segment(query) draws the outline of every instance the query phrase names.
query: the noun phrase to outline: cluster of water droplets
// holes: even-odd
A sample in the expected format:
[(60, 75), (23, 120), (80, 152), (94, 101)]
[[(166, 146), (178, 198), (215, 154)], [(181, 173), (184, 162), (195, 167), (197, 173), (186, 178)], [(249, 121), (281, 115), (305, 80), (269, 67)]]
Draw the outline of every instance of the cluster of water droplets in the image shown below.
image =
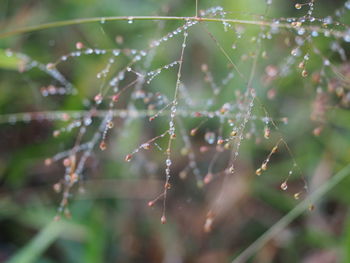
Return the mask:
[(171, 69), (172, 68), (179, 64), (179, 61), (175, 61), (171, 63), (170, 63), (151, 71), (147, 72), (146, 76), (148, 77), (147, 82), (147, 84), (150, 84), (155, 77), (162, 73), (163, 70)]
[[(245, 30), (244, 26), (234, 26), (224, 20), (227, 14), (222, 7), (214, 7), (200, 13), (200, 17), (186, 19), (183, 25), (152, 42), (149, 48), (144, 50), (128, 49), (112, 49), (86, 48), (80, 41), (76, 45), (76, 50), (60, 57), (56, 62), (45, 65), (33, 60), (26, 56), (8, 51), (7, 56), (17, 56), (24, 61), (23, 71), (38, 68), (51, 76), (59, 85), (49, 84), (41, 89), (43, 96), (54, 95), (63, 95), (75, 93), (73, 85), (66, 80), (56, 67), (59, 63), (86, 55), (106, 55), (107, 61), (103, 69), (96, 74), (96, 78), (102, 83), (100, 89), (96, 91), (90, 111), (84, 113), (72, 114), (67, 118), (62, 115), (38, 114), (28, 114), (8, 117), (10, 122), (50, 119), (70, 121), (68, 125), (55, 131), (54, 136), (78, 129), (78, 136), (85, 135), (87, 128), (95, 125), (95, 117), (102, 119), (92, 137), (85, 142), (81, 142), (72, 148), (61, 152), (46, 161), (47, 165), (62, 159), (65, 169), (64, 181), (65, 187), (60, 213), (69, 197), (69, 190), (81, 177), (86, 161), (98, 143), (101, 150), (105, 150), (107, 146), (107, 134), (114, 126), (114, 116), (126, 122), (130, 122), (136, 118), (147, 118), (151, 121), (160, 116), (167, 117), (168, 128), (163, 133), (144, 142), (124, 157), (126, 162), (130, 162), (135, 154), (148, 150), (154, 146), (167, 155), (164, 160), (166, 180), (165, 190), (170, 188), (169, 180), (173, 163), (171, 156), (171, 142), (165, 150), (157, 144), (158, 140), (169, 137), (170, 142), (179, 136), (184, 144), (180, 153), (188, 158), (188, 163), (179, 176), (184, 180), (191, 171), (195, 176), (199, 187), (204, 182), (197, 163), (194, 145), (189, 135), (196, 136), (202, 128), (205, 133), (200, 136), (204, 143), (200, 149), (200, 154), (213, 149), (217, 155), (225, 151), (232, 153), (230, 171), (234, 173), (234, 165), (239, 154), (242, 141), (253, 137), (269, 139), (273, 120), (270, 116), (259, 116), (252, 113), (256, 96), (255, 89), (248, 86), (243, 94), (236, 92), (235, 98), (213, 109), (221, 92), (237, 74), (230, 68), (222, 80), (217, 81), (206, 64), (202, 65), (201, 69), (204, 74), (204, 83), (210, 86), (212, 95), (202, 101), (193, 97), (188, 87), (181, 81), (179, 71), (176, 86), (175, 98), (171, 100), (159, 92), (152, 92), (147, 84), (151, 84), (154, 78), (166, 70), (179, 67), (182, 61), (174, 61), (152, 70), (141, 66), (139, 62), (157, 47), (179, 35), (187, 36), (187, 30), (200, 22), (201, 17), (222, 17), (225, 31), (232, 30), (240, 41), (244, 41)], [(299, 68), (303, 77), (309, 76), (306, 68), (310, 59), (314, 58), (312, 52), (322, 58), (324, 68), (332, 65), (330, 60), (323, 56), (317, 48), (310, 48), (315, 38), (322, 36), (335, 38), (350, 42), (350, 30), (334, 31), (328, 27), (342, 25), (331, 16), (320, 18), (313, 17), (314, 8), (312, 0), (310, 3), (294, 5), (298, 10), (305, 6), (309, 7), (306, 15), (299, 18), (283, 18), (273, 20), (270, 26), (262, 27), (258, 34), (249, 39), (252, 43), (261, 44), (263, 40), (271, 40), (274, 34), (281, 34), (284, 22), (288, 31), (292, 31), (293, 47), (290, 53), (279, 66), (268, 66), (266, 71), (271, 79), (289, 76), (294, 68)], [(126, 100), (130, 100), (124, 110), (117, 110), (118, 102), (126, 89), (134, 89)], [(196, 119), (202, 121), (189, 132), (181, 122), (182, 118)], [(255, 173), (259, 175), (266, 170), (272, 154), (276, 153), (277, 145)], [(124, 56), (129, 60), (124, 67), (112, 75), (120, 55)], [(338, 41), (334, 41), (330, 49), (337, 52), (343, 57), (345, 53)], [(213, 178), (212, 166), (216, 163), (214, 157), (208, 168), (208, 176), (203, 179), (208, 184)], [(219, 129), (205, 127), (206, 120), (219, 120)], [(293, 168), (280, 186), (282, 190), (288, 190), (288, 179), (293, 173)], [(243, 62), (256, 55), (254, 49), (250, 55), (240, 56)], [(348, 0), (339, 13), (350, 9)], [(146, 109), (137, 108), (138, 99), (142, 101)], [(132, 16), (126, 20), (130, 25), (135, 20)], [(108, 109), (102, 112), (102, 107), (108, 104)], [(181, 45), (182, 51), (186, 46), (186, 40)], [(279, 118), (281, 122), (286, 123), (286, 118)], [(321, 76), (328, 79), (323, 70)], [(267, 5), (271, 5), (273, 1), (267, 0)], [(236, 51), (237, 41), (232, 46)], [(109, 99), (109, 104), (101, 103)], [(100, 22), (105, 23), (106, 19), (102, 18)], [(228, 126), (226, 134), (222, 131)], [(314, 26), (307, 28), (306, 23)], [(299, 198), (300, 192), (294, 198)], [(261, 133), (260, 126), (264, 127)]]
[(161, 38), (152, 42), (150, 46), (152, 48), (160, 46), (162, 43), (166, 42), (176, 36), (182, 33), (198, 23), (198, 21), (188, 19), (183, 26), (179, 27)]

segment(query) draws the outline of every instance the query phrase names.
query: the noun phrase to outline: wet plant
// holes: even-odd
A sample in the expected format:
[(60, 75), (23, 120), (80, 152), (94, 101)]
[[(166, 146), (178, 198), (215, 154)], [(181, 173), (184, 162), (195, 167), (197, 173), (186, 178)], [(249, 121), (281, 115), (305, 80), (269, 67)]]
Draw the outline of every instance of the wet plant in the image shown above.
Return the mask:
[[(12, 29), (0, 32), (0, 39), (47, 32), (62, 27), (85, 24), (97, 26), (108, 37), (112, 34), (111, 25), (128, 24), (132, 33), (137, 27), (152, 26), (151, 34), (134, 41), (128, 32), (114, 36), (113, 41), (107, 45), (91, 43), (78, 35), (67, 51), (49, 60), (37, 58), (29, 52), (15, 46), (6, 46), (3, 56), (16, 67), (17, 74), (29, 82), (48, 103), (49, 111), (35, 106), (34, 110), (14, 113), (3, 113), (0, 117), (1, 125), (22, 125), (19, 123), (51, 123), (53, 139), (64, 141), (65, 149), (52, 149), (52, 153), (43, 162), (49, 168), (61, 173), (53, 188), (61, 196), (55, 219), (59, 220), (62, 216), (71, 217), (70, 204), (84, 187), (94, 163), (108, 153), (117, 162), (124, 161), (123, 168), (140, 177), (155, 177), (162, 182), (158, 192), (144, 204), (160, 212), (160, 222), (164, 224), (169, 218), (167, 211), (172, 194), (182, 182), (196, 186), (195, 192), (206, 192), (213, 184), (216, 189), (202, 224), (203, 232), (212, 232), (227, 206), (228, 192), (237, 190), (232, 184), (232, 178), (249, 177), (258, 182), (268, 180), (267, 188), (278, 189), (290, 198), (313, 210), (312, 192), (306, 170), (309, 165), (299, 163), (293, 144), (298, 143), (298, 127), (305, 125), (303, 131), (327, 144), (327, 135), (335, 129), (342, 129), (349, 135), (348, 127), (333, 123), (333, 116), (341, 113), (349, 117), (350, 94), (349, 83), (350, 69), (347, 56), (350, 39), (350, 29), (347, 22), (350, 5), (349, 1), (344, 2), (324, 17), (317, 17), (317, 1), (312, 0), (300, 3), (288, 3), (296, 17), (273, 17), (271, 13), (277, 2), (266, 0), (260, 14), (237, 14), (220, 6), (205, 8), (196, 1), (193, 16), (171, 16), (171, 11), (163, 16), (130, 16), (83, 18)], [(87, 71), (85, 82), (74, 83), (74, 67)], [(65, 110), (64, 102), (71, 98), (78, 109)], [(293, 118), (301, 112), (304, 118), (297, 120)], [(86, 70), (84, 63), (94, 67)], [(294, 87), (286, 93), (283, 89)], [(136, 122), (138, 129), (132, 128)]]

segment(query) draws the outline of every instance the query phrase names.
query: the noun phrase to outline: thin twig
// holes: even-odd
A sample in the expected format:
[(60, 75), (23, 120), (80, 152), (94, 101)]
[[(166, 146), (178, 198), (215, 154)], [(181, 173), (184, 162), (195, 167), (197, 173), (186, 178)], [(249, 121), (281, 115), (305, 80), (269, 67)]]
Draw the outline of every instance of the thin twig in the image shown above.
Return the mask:
[[(4, 124), (8, 123), (12, 124), (22, 122), (26, 123), (34, 121), (39, 121), (48, 120), (50, 121), (61, 120), (65, 121), (68, 116), (69, 120), (74, 119), (78, 119), (83, 117), (92, 112), (88, 110), (77, 110), (75, 111), (49, 111), (29, 112), (25, 112), (4, 114), (0, 114), (0, 124)], [(96, 109), (92, 117), (99, 118), (104, 118), (106, 114), (110, 113), (112, 117), (129, 118), (140, 118), (151, 117), (158, 113), (158, 116), (167, 116), (170, 114), (170, 110), (162, 110), (160, 113), (159, 110), (125, 109), (103, 110)], [(209, 116), (218, 117), (227, 119), (231, 119), (235, 117), (235, 113), (228, 113), (224, 115), (220, 114), (216, 111), (203, 111), (204, 117)], [(193, 118), (198, 111), (197, 110), (177, 109), (177, 115), (183, 118)], [(279, 121), (283, 122), (284, 117), (272, 120), (276, 122)]]
[[(201, 17), (189, 17), (167, 16), (114, 16), (110, 17), (101, 17), (83, 18), (68, 20), (47, 23), (19, 28), (14, 30), (0, 33), (0, 39), (8, 37), (41, 30), (66, 26), (89, 23), (98, 22), (105, 21), (103, 22), (112, 21), (130, 21), (145, 20), (154, 21), (161, 20), (194, 21), (217, 22), (223, 23), (223, 22), (235, 24), (242, 24), (260, 26), (276, 27), (280, 28), (295, 29), (291, 23), (275, 23), (272, 21), (264, 21), (232, 19), (215, 18)], [(345, 36), (345, 32), (336, 30), (325, 29), (318, 26), (304, 26), (303, 28), (307, 30), (312, 30), (321, 33), (327, 32), (339, 37)]]

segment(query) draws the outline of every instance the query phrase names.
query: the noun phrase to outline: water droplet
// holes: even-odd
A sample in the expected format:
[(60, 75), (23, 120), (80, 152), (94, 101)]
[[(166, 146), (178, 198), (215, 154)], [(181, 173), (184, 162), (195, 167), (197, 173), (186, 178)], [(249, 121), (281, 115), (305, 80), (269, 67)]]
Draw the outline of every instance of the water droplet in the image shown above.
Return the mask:
[(195, 128), (191, 130), (190, 133), (191, 136), (195, 136), (197, 132), (197, 129)]
[(222, 139), (218, 139), (217, 142), (218, 145), (222, 145), (225, 141)]
[(295, 56), (299, 56), (300, 54), (300, 50), (297, 48), (296, 48), (291, 51), (291, 55)]
[(297, 8), (298, 10), (302, 8), (302, 5), (300, 3), (296, 3), (295, 6), (296, 10)]
[[(229, 168), (229, 172), (232, 174), (234, 174), (235, 170), (233, 166), (232, 166)], [(236, 151), (236, 153), (237, 153), (237, 152)]]
[(108, 145), (104, 142), (106, 141), (102, 141), (100, 144), (100, 148), (102, 151), (106, 150), (107, 146)]
[(345, 42), (350, 42), (350, 34), (348, 33), (346, 34), (345, 34), (343, 38)]
[(207, 132), (205, 135), (205, 139), (207, 143), (212, 144), (216, 141), (215, 140), (216, 137), (214, 132)]
[(114, 56), (119, 56), (120, 52), (120, 50), (113, 50), (113, 52), (112, 52)]
[(46, 67), (48, 70), (51, 70), (55, 68), (55, 65), (52, 63), (48, 63)]
[(85, 53), (86, 54), (92, 54), (93, 53), (93, 49), (90, 48), (86, 50)]
[(204, 184), (209, 184), (212, 180), (213, 178), (213, 174), (212, 173), (208, 173), (204, 178)]
[(60, 135), (60, 131), (59, 130), (55, 130), (53, 133), (54, 138), (55, 137), (58, 137)]
[(94, 99), (97, 104), (101, 104), (102, 100), (102, 94), (100, 93), (98, 94), (94, 97)]
[(267, 126), (264, 130), (264, 137), (265, 139), (269, 139), (270, 138), (270, 134), (271, 132), (269, 128)]
[(307, 77), (308, 76), (308, 72), (304, 69), (302, 72), (302, 77)]
[(301, 194), (299, 193), (295, 193), (294, 195), (294, 199), (297, 200), (299, 200)]
[(256, 175), (260, 176), (262, 173), (262, 169), (260, 168), (256, 170)]
[(230, 135), (232, 137), (236, 136), (237, 134), (237, 130), (236, 132), (235, 130), (231, 132)]
[(56, 193), (59, 193), (61, 191), (62, 187), (61, 183), (57, 183), (53, 185), (53, 188)]
[(89, 126), (92, 122), (92, 119), (89, 117), (84, 119), (84, 124), (85, 126)]
[(165, 222), (167, 221), (165, 216), (163, 215), (161, 218), (161, 223), (163, 224), (167, 223)]
[(346, 1), (348, 2), (344, 2), (346, 3), (344, 4), (347, 10), (348, 8), (350, 11), (350, 1)]
[(70, 158), (66, 158), (63, 160), (63, 164), (65, 167), (69, 167), (71, 165), (71, 161)]
[(132, 158), (132, 156), (133, 155), (130, 154), (126, 155), (125, 160), (125, 161), (130, 162)]
[(278, 149), (278, 146), (274, 146), (271, 152), (274, 153), (276, 153)]
[(332, 24), (333, 20), (332, 17), (329, 16), (323, 19), (323, 20), (325, 24)]
[(82, 42), (77, 42), (75, 46), (77, 47), (75, 48), (79, 50), (82, 49), (84, 46)]
[(287, 190), (288, 186), (286, 181), (282, 183), (281, 186), (280, 186), (283, 191)]

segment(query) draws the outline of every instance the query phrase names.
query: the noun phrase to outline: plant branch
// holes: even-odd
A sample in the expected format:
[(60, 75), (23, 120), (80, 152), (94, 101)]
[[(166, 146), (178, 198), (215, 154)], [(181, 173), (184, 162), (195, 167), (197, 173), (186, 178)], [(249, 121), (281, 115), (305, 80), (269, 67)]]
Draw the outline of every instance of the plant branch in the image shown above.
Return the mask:
[[(167, 16), (113, 16), (111, 17), (103, 17), (83, 18), (68, 20), (47, 23), (19, 28), (14, 30), (0, 33), (0, 39), (6, 38), (8, 37), (41, 30), (60, 27), (74, 25), (98, 22), (105, 21), (103, 22), (112, 21), (131, 21), (146, 20), (153, 21), (162, 20), (185, 21), (193, 21), (214, 22), (218, 22), (222, 23), (225, 22), (233, 24), (242, 24), (260, 26), (274, 27), (292, 29), (296, 29), (289, 23), (275, 23), (272, 21), (242, 20), (238, 19), (209, 18), (207, 17), (189, 17)], [(336, 36), (341, 37), (345, 35), (345, 33), (341, 31), (321, 28), (320, 26), (303, 26), (307, 30), (312, 30), (317, 32), (322, 33), (327, 31)]]
[[(5, 114), (0, 114), (0, 124), (10, 123), (11, 124), (22, 122), (27, 123), (27, 122), (49, 120), (53, 121), (58, 120), (64, 120), (68, 115), (70, 119), (76, 119), (81, 118), (92, 113), (88, 110), (80, 110), (62, 111), (56, 110), (58, 111), (48, 111), (28, 112), (24, 112)], [(98, 118), (104, 118), (107, 114), (111, 114), (113, 117), (128, 118), (140, 118), (151, 117), (157, 114), (157, 116), (167, 116), (170, 114), (170, 110), (165, 110), (159, 111), (159, 110), (127, 109), (117, 109), (113, 110), (95, 110), (93, 117)], [(236, 117), (236, 113), (227, 113), (223, 115), (217, 111), (201, 111), (203, 117), (211, 116), (229, 119)], [(184, 118), (193, 118), (198, 112), (197, 110), (177, 109), (177, 116)], [(279, 122), (277, 121), (284, 122), (284, 117), (276, 119), (270, 119), (270, 121)]]

